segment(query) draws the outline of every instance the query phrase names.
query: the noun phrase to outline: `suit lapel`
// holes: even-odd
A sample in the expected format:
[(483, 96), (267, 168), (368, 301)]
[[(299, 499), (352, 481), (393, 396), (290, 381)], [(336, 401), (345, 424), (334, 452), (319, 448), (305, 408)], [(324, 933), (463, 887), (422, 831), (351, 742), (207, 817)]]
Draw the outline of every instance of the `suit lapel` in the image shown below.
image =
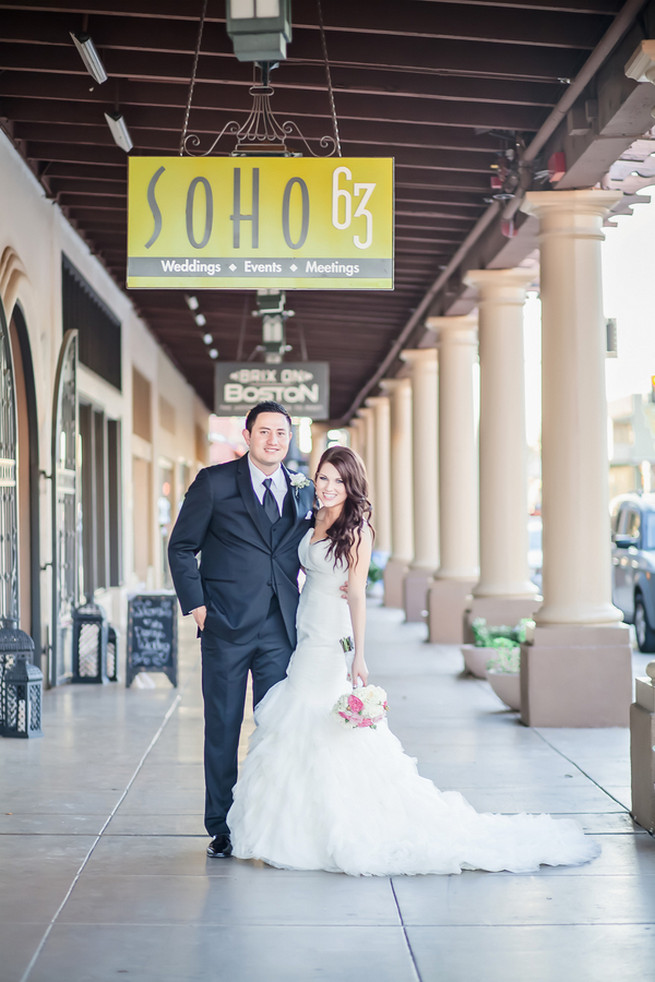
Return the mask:
[(239, 459), (237, 467), (237, 483), (243, 502), (254, 525), (260, 534), (266, 545), (270, 548), (271, 536), (271, 526), (255, 494), (252, 484), (248, 462), (247, 454)]
[(287, 482), (287, 497), (290, 497), (293, 506), (291, 523), (287, 526), (280, 539), (278, 545), (285, 541), (287, 536), (293, 533), (297, 529), (299, 520), (304, 517), (307, 511), (306, 507), (300, 515), (300, 493), (296, 494), (295, 489), (291, 486), (289, 473), (283, 465), (282, 465), (285, 478)]
[(290, 497), (293, 504), (293, 523), (297, 522), (299, 515), (299, 496), (297, 496), (291, 484), (290, 475), (286, 468), (282, 464), (282, 468), (287, 485), (287, 495)]

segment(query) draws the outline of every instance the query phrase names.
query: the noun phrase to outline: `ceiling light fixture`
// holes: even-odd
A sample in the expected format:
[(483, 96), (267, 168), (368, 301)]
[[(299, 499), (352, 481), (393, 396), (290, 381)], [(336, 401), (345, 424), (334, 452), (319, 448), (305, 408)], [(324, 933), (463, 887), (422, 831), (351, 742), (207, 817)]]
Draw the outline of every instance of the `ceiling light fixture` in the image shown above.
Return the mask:
[(107, 80), (107, 75), (105, 69), (96, 49), (93, 41), (89, 35), (85, 33), (81, 33), (69, 32), (74, 44), (78, 51), (87, 70), (97, 83), (101, 84)]
[(218, 350), (215, 348), (211, 348), (208, 353), (209, 353), (210, 358), (215, 359), (217, 359), (219, 354)]
[(209, 333), (205, 333), (203, 336), (203, 342), (207, 345), (211, 345), (213, 342), (213, 336)]
[(226, 20), (227, 32), (232, 41), (235, 55), (239, 61), (264, 62), (278, 62), (286, 57), (287, 45), (291, 40), (292, 34), (290, 0), (227, 0), (226, 11)]
[(185, 301), (188, 307), (192, 311), (197, 310), (199, 306), (199, 302), (197, 297), (192, 295), (185, 295)]
[(105, 117), (115, 143), (127, 153), (132, 149), (134, 145), (126, 125), (123, 115), (119, 113), (109, 113), (105, 112)]
[(202, 313), (197, 313), (194, 317), (196, 324), (200, 327), (204, 327), (207, 322), (205, 315)]

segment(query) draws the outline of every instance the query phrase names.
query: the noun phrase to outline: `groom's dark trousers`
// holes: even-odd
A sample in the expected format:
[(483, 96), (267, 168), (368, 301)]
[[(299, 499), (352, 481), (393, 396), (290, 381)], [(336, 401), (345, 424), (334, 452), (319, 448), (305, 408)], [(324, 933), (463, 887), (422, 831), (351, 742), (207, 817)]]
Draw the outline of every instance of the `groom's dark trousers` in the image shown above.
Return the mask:
[[(283, 678), (296, 641), (295, 618), (298, 599), (297, 577), (299, 566), (297, 552), (299, 541), (311, 525), (313, 486), (295, 490), (288, 484), (281, 518), (272, 525), (253, 490), (247, 458), (202, 469), (188, 491), (169, 541), (169, 564), (183, 614), (205, 604), (208, 613), (201, 636), (203, 693), (205, 712), (205, 776), (206, 790), (205, 823), (208, 834), (215, 836), (228, 831), (226, 816), (232, 801), (232, 789), (237, 779), (237, 752), (248, 674), (251, 670), (255, 706), (271, 686)], [(201, 555), (199, 567), (195, 557)]]

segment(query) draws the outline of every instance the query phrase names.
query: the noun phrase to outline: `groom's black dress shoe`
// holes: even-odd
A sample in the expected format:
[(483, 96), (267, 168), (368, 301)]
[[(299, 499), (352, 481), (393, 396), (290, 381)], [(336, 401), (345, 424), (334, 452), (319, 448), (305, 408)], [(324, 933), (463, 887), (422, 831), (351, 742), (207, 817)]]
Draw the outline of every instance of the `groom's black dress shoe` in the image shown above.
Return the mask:
[(230, 856), (232, 852), (232, 847), (229, 834), (221, 834), (214, 838), (207, 848), (207, 856), (211, 858), (225, 858)]

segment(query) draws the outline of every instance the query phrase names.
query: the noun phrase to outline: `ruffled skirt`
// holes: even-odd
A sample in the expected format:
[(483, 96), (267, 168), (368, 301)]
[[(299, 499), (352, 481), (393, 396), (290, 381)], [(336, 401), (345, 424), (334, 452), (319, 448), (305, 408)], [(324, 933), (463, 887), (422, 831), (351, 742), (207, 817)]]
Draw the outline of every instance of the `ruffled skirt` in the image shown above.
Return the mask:
[[(415, 760), (406, 755), (385, 721), (374, 730), (349, 728), (326, 708), (325, 693), (317, 690), (315, 700), (305, 685), (296, 687), (292, 676), (272, 688), (256, 709), (257, 726), (234, 793), (234, 804), (228, 815), (234, 855), (242, 859), (257, 858), (273, 866), (292, 869), (339, 871), (353, 875), (452, 874), (467, 869), (526, 872), (543, 865), (576, 865), (593, 859), (600, 850), (575, 822), (543, 815), (502, 815), (477, 813), (459, 792), (440, 792), (431, 781), (419, 776)], [(338, 681), (329, 697), (336, 697), (346, 688)]]

